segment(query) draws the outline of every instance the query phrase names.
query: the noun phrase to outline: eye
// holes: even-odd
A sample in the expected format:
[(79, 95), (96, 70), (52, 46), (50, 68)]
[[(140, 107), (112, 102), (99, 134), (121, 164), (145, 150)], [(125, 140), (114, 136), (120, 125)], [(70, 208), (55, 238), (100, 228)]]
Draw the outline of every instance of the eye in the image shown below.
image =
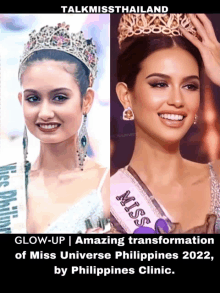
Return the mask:
[(156, 88), (163, 88), (168, 86), (169, 85), (165, 82), (161, 81), (162, 82), (155, 82), (149, 83), (151, 87)]
[(58, 102), (62, 102), (68, 99), (66, 96), (62, 95), (56, 95), (53, 99), (53, 100)]
[(35, 96), (31, 96), (25, 99), (27, 100), (27, 101), (31, 103), (38, 102), (40, 100), (39, 97)]
[(188, 85), (183, 86), (189, 90), (194, 91), (195, 91), (199, 89), (199, 85), (193, 84), (186, 84)]

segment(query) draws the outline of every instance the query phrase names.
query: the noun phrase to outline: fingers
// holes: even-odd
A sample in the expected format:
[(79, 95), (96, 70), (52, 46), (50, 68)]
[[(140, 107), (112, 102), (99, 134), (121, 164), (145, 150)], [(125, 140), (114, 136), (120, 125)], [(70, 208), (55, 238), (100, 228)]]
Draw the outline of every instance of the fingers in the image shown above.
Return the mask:
[(214, 29), (210, 20), (205, 14), (196, 14), (196, 15), (200, 20), (202, 22), (205, 29), (208, 35), (211, 40), (218, 43), (218, 41), (216, 37)]
[(190, 33), (187, 30), (180, 26), (179, 28), (183, 35), (190, 41), (199, 49), (200, 53), (204, 52), (207, 48), (212, 50), (215, 49), (217, 43), (219, 45), (217, 38), (216, 38), (214, 30), (211, 22), (205, 14), (189, 14), (189, 16), (191, 20), (202, 40), (203, 41), (201, 41)]
[(184, 29), (184, 28), (180, 26), (179, 28), (183, 35), (195, 46), (201, 51), (203, 49), (203, 45), (199, 40), (198, 38), (194, 36), (190, 33), (185, 30), (187, 29)]
[[(213, 41), (211, 39), (209, 34), (208, 33), (210, 30), (210, 26), (207, 26), (207, 19), (205, 19), (203, 15), (202, 19), (203, 18), (204, 23), (203, 23), (200, 21), (201, 17), (200, 15), (200, 19), (198, 18), (196, 14), (189, 14), (189, 16), (193, 24), (196, 28), (198, 33), (201, 37), (203, 42), (206, 46), (211, 46)], [(208, 27), (208, 31), (207, 30)]]
[(90, 219), (86, 219), (85, 222), (86, 228), (86, 232), (84, 233), (89, 234), (98, 234), (102, 233), (102, 234), (109, 230), (110, 230), (110, 223), (109, 225), (110, 220), (105, 218), (99, 218), (97, 223), (97, 227), (93, 227), (92, 223), (91, 223)]
[(91, 228), (86, 230), (86, 234), (96, 234), (103, 233), (104, 230), (102, 228), (98, 227), (99, 228)]

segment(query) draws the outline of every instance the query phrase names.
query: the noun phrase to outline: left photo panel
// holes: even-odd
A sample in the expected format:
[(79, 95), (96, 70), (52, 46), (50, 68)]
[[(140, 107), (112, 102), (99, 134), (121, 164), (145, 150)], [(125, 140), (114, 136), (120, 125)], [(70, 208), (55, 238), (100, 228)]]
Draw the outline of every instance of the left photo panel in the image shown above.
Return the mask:
[(96, 233), (110, 233), (110, 174), (109, 170), (110, 166), (110, 15), (104, 14), (0, 14), (0, 21), (0, 234), (23, 233), (33, 234), (44, 233)]

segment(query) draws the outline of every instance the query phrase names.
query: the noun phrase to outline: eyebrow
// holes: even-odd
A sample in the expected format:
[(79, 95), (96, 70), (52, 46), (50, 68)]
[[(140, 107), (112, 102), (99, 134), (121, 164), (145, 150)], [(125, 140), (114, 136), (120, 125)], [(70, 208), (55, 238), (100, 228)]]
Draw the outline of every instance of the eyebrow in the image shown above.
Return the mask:
[[(57, 88), (50, 91), (50, 93), (54, 93), (64, 90), (66, 90), (70, 92), (71, 90), (67, 88), (63, 87), (59, 88)], [(31, 92), (36, 94), (40, 93), (36, 90), (32, 89), (27, 89), (23, 91), (25, 92), (23, 93), (27, 92)]]
[[(149, 75), (146, 77), (146, 79), (151, 77), (155, 77), (154, 76), (168, 79), (172, 78), (168, 75), (160, 73), (153, 73)], [(183, 81), (191, 80), (189, 79), (195, 79), (199, 80), (199, 76), (195, 75), (191, 75), (189, 76), (185, 77), (184, 76)]]

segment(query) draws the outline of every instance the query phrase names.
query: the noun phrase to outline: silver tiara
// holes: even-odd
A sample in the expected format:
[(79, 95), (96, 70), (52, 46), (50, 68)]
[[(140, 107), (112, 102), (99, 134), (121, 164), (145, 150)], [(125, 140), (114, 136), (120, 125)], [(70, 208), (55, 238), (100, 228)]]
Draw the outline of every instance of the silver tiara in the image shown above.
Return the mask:
[(29, 35), (29, 41), (25, 45), (23, 53), (20, 59), (19, 73), (20, 75), (20, 69), (22, 64), (33, 52), (45, 49), (52, 49), (62, 51), (72, 55), (77, 58), (85, 64), (90, 71), (90, 86), (92, 85), (94, 80), (97, 75), (97, 67), (98, 59), (96, 50), (96, 46), (93, 44), (92, 39), (87, 40), (85, 39), (82, 31), (75, 33), (69, 33), (69, 26), (64, 23), (60, 23), (54, 27), (46, 25), (47, 26), (42, 27), (38, 33), (34, 29)]

